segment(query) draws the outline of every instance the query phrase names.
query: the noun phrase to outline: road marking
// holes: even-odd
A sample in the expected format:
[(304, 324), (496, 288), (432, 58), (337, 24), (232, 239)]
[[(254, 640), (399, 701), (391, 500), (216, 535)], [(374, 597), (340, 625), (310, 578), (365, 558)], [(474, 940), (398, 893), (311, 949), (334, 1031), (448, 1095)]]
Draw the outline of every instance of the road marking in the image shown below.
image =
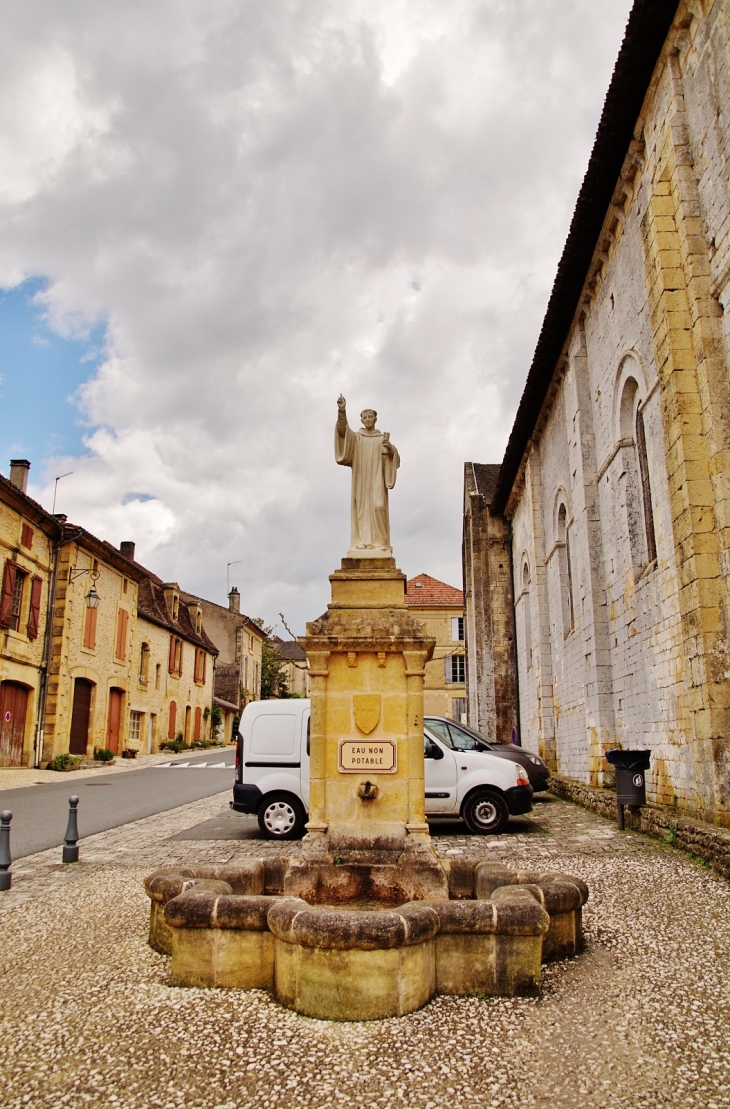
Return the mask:
[(157, 769), (175, 769), (179, 768), (192, 769), (234, 769), (234, 764), (228, 764), (224, 762), (216, 763), (209, 763), (205, 762), (192, 764), (188, 762), (177, 763), (169, 762), (167, 763), (157, 764), (152, 768)]

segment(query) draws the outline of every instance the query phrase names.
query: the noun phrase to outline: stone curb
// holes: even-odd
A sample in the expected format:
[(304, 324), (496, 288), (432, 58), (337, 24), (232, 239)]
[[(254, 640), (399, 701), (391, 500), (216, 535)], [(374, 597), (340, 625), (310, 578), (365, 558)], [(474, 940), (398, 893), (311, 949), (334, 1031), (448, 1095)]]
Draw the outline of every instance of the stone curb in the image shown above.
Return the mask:
[[(730, 880), (730, 832), (712, 825), (680, 817), (671, 810), (654, 805), (637, 810), (625, 809), (625, 824), (627, 829), (647, 835), (686, 852), (710, 863), (721, 876)], [(550, 775), (549, 791), (561, 799), (573, 802), (615, 822), (617, 815), (617, 805), (615, 792), (592, 786), (558, 775)]]

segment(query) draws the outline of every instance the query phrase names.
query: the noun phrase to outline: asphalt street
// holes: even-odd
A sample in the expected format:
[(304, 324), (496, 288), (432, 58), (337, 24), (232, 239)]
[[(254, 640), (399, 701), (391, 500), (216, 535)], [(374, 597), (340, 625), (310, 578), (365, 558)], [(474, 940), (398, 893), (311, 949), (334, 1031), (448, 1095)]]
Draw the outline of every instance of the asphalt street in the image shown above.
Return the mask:
[[(235, 753), (232, 748), (189, 758), (168, 767), (158, 765), (138, 770), (74, 779), (73, 773), (59, 774), (59, 781), (0, 791), (0, 810), (10, 809), (13, 814), (11, 829), (11, 852), (14, 859), (62, 844), (67, 824), (69, 797), (75, 794), (80, 798), (78, 823), (81, 838), (143, 818), (225, 790), (233, 786)], [(209, 764), (226, 762), (226, 768), (215, 768)]]

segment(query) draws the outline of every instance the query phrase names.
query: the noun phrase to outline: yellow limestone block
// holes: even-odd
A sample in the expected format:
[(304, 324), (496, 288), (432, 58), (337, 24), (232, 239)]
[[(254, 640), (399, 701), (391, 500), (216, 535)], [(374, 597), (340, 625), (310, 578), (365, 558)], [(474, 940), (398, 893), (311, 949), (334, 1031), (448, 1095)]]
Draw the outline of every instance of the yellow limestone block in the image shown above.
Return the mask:
[(425, 665), (433, 652), (434, 642), (404, 605), (405, 577), (390, 558), (343, 559), (342, 568), (331, 576), (332, 602), (321, 619), (307, 625), (307, 634), (301, 641), (308, 655), (312, 677), (310, 834), (304, 852), (317, 836), (325, 836), (331, 857), (350, 850), (388, 852), (399, 855), (407, 845), (429, 843), (424, 808), (423, 717), (423, 682)]

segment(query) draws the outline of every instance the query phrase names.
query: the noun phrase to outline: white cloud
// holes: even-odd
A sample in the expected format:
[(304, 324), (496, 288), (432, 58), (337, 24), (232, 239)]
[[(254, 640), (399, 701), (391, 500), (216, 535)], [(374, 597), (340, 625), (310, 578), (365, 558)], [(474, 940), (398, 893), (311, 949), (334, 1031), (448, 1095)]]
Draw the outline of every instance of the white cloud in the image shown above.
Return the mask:
[(227, 560), (244, 559), (232, 572), (247, 611), (274, 619), (281, 608), (300, 631), (327, 603), (327, 578), (348, 545), (348, 475), (331, 457), (336, 395), (344, 391), (353, 417), (366, 403), (375, 406), (404, 459), (390, 506), (397, 560), (409, 574), (425, 571), (459, 584), (462, 467), (464, 460), (499, 461), (529, 362), (629, 8), (629, 0), (456, 0), (448, 6), (433, 0), (219, 0), (152, 0), (144, 5), (33, 2), (3, 8), (0, 25), (0, 150), (9, 161), (0, 234), (0, 281), (10, 285), (34, 273), (50, 278), (41, 296), (52, 329), (76, 336), (100, 319), (108, 323), (106, 358), (77, 396), (89, 429), (87, 457), (51, 460), (39, 496), (50, 504), (54, 474), (73, 468), (58, 508), (111, 541), (137, 539), (139, 558), (163, 576), (222, 601)]

